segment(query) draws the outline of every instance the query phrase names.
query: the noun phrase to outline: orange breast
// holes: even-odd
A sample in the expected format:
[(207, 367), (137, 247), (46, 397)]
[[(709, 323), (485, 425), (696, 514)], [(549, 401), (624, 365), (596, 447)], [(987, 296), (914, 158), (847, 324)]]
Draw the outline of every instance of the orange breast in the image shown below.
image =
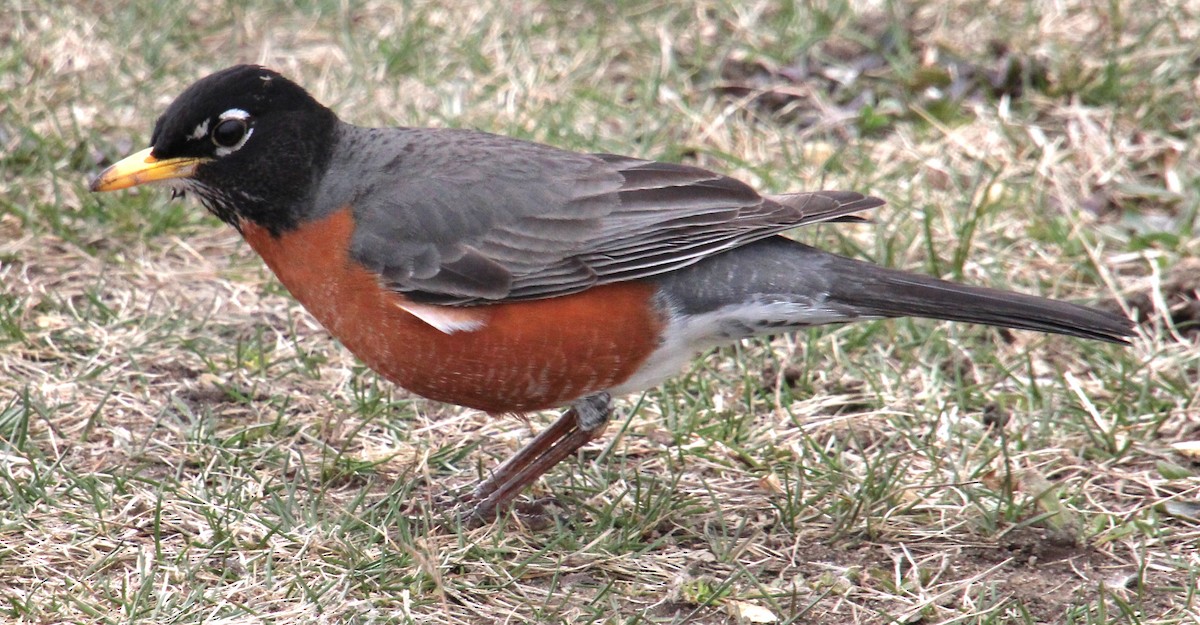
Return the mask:
[(249, 222), (242, 222), (243, 236), (285, 286), (334, 336), (371, 368), (398, 385), (428, 398), (494, 412), (520, 412), (558, 407), (580, 397), (612, 387), (629, 378), (658, 344), (664, 321), (651, 305), (653, 286), (639, 282), (606, 285), (564, 297), (448, 310), (460, 321), (472, 321), (478, 329), (444, 333), (400, 307), (409, 303), (406, 298), (381, 286), (377, 277), (348, 256), (348, 247), (355, 225), (349, 209), (345, 209), (277, 237)]

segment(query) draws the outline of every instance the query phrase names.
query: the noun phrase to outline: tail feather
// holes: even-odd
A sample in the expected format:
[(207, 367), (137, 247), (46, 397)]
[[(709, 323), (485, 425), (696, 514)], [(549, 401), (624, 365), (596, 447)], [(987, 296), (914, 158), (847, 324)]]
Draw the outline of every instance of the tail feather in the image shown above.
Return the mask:
[(860, 267), (837, 272), (845, 279), (833, 281), (830, 296), (832, 300), (850, 303), (864, 315), (887, 317), (913, 316), (1059, 334), (1128, 345), (1127, 337), (1134, 333), (1134, 324), (1127, 318), (1105, 311), (1062, 301), (983, 287), (970, 286), (860, 263)]
[(919, 317), (1045, 332), (1123, 344), (1134, 334), (1134, 323), (1123, 316), (1076, 304), (1002, 290), (959, 284), (919, 274), (891, 269), (825, 252), (779, 236), (753, 243), (657, 279), (669, 304), (682, 313), (699, 315), (728, 311), (732, 321), (743, 310), (764, 304), (786, 312), (788, 318), (757, 325), (750, 319), (737, 319), (739, 326), (758, 333), (825, 323), (847, 322), (862, 318), (899, 317)]

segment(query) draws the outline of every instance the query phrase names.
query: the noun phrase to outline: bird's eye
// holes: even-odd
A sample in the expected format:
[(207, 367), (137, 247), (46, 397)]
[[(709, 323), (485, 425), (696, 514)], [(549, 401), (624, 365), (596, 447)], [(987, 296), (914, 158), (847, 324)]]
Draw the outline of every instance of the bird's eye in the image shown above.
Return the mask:
[(219, 147), (230, 148), (237, 147), (244, 138), (248, 130), (247, 120), (242, 119), (225, 119), (217, 124), (211, 134), (213, 143)]

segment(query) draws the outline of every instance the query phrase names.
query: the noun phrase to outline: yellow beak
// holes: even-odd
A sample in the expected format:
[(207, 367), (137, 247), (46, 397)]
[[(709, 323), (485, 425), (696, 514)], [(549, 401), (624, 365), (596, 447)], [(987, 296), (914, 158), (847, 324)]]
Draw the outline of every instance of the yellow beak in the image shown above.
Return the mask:
[(97, 192), (119, 190), (151, 182), (189, 177), (193, 175), (197, 166), (207, 159), (195, 157), (181, 157), (160, 160), (151, 154), (153, 148), (147, 148), (123, 159), (107, 168), (90, 183), (90, 191)]

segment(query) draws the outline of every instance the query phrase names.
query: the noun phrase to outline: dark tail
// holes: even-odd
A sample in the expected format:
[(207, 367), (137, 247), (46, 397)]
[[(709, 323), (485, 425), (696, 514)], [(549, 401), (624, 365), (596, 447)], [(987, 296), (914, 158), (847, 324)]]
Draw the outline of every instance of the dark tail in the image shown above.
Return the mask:
[(1123, 316), (1085, 306), (1007, 291), (959, 284), (914, 273), (890, 269), (832, 254), (778, 236), (732, 250), (677, 272), (657, 278), (669, 302), (683, 312), (698, 314), (735, 308), (742, 302), (783, 303), (789, 317), (746, 328), (753, 333), (875, 317), (922, 317), (1052, 333), (1123, 344), (1134, 334), (1134, 324)]
[(1127, 337), (1134, 335), (1134, 324), (1128, 318), (1105, 311), (1062, 301), (989, 288), (964, 285), (917, 274), (892, 270), (848, 258), (831, 264), (831, 269), (842, 278), (831, 281), (830, 299), (851, 305), (865, 315), (888, 317), (908, 316), (974, 323), (1010, 328), (1060, 334), (1128, 345)]

